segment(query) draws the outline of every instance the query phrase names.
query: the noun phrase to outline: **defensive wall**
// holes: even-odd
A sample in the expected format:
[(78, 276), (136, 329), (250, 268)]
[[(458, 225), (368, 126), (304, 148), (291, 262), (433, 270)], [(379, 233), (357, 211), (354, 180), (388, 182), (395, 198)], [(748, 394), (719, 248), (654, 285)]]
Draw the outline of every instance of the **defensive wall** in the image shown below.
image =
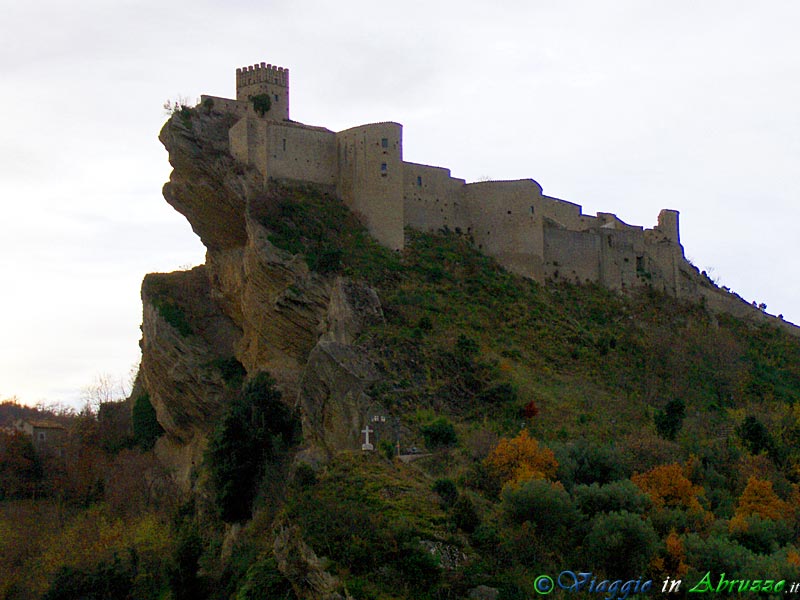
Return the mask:
[[(545, 195), (535, 180), (470, 182), (452, 177), (450, 169), (403, 161), (402, 125), (392, 122), (372, 123), (337, 132), (289, 120), (289, 70), (263, 63), (236, 70), (236, 100), (203, 95), (202, 103), (216, 111), (229, 112), (241, 118), (229, 130), (230, 151), (237, 159), (257, 169), (266, 180), (310, 182), (330, 187), (363, 221), (372, 235), (382, 244), (393, 249), (403, 249), (405, 226), (424, 231), (448, 229), (471, 237), (476, 247), (515, 273), (543, 282), (548, 279), (583, 283), (596, 282), (614, 290), (648, 285), (674, 296), (707, 301), (710, 308), (724, 312), (751, 314), (750, 307), (738, 297), (718, 289), (685, 260), (680, 240), (678, 210), (662, 210), (653, 229), (629, 225), (610, 213), (584, 216), (580, 205)], [(263, 116), (254, 110), (252, 96), (268, 93), (273, 103)]]

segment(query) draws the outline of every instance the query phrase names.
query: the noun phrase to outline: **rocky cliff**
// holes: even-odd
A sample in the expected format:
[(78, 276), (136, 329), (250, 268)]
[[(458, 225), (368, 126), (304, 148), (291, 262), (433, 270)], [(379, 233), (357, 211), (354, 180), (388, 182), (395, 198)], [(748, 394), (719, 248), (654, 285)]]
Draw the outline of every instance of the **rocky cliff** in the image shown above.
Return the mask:
[(323, 275), (310, 271), (302, 256), (279, 249), (270, 242), (265, 216), (276, 209), (283, 188), (264, 184), (259, 174), (235, 161), (228, 151), (229, 115), (185, 110), (167, 121), (160, 135), (174, 169), (163, 191), (165, 199), (185, 217), (207, 248), (206, 263), (189, 271), (147, 275), (142, 286), (143, 313), (141, 383), (147, 390), (166, 434), (157, 445), (162, 460), (174, 467), (184, 485), (189, 483), (192, 468), (200, 460), (206, 439), (227, 401), (226, 371), (234, 364), (250, 376), (266, 370), (275, 378), (287, 402), (301, 405), (305, 440), (324, 451), (357, 446), (359, 404), (366, 402), (365, 389), (378, 378), (371, 363), (353, 343), (364, 325), (383, 319), (378, 295), (371, 288), (336, 275)]

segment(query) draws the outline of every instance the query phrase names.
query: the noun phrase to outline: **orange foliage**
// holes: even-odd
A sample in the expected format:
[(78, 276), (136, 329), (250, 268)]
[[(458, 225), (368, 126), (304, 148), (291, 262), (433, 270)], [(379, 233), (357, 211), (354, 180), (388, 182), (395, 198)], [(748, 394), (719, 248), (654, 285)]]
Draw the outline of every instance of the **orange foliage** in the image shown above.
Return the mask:
[(699, 499), (704, 493), (703, 488), (692, 483), (684, 474), (684, 469), (679, 464), (660, 465), (642, 474), (635, 474), (630, 480), (650, 497), (655, 508), (659, 509), (667, 507), (672, 508), (684, 508), (694, 512), (703, 512)]
[(537, 441), (529, 436), (527, 430), (523, 429), (515, 438), (501, 438), (498, 443), (485, 460), (484, 464), (494, 476), (504, 483), (509, 483), (513, 485), (532, 479), (554, 479), (558, 464), (552, 451), (546, 448), (540, 447)]
[(666, 544), (666, 548), (664, 554), (655, 558), (651, 562), (651, 567), (653, 571), (658, 577), (663, 578), (672, 577), (679, 578), (685, 575), (688, 571), (688, 566), (685, 561), (686, 556), (683, 542), (676, 532), (672, 530), (665, 540)]
[(774, 491), (771, 481), (751, 476), (739, 499), (734, 515), (730, 522), (729, 527), (731, 531), (739, 530), (743, 531), (747, 530), (746, 518), (756, 514), (763, 519), (779, 520), (791, 518), (792, 514), (792, 508), (788, 503), (778, 497)]
[(795, 550), (790, 550), (787, 554), (787, 563), (792, 566), (800, 567), (800, 553)]

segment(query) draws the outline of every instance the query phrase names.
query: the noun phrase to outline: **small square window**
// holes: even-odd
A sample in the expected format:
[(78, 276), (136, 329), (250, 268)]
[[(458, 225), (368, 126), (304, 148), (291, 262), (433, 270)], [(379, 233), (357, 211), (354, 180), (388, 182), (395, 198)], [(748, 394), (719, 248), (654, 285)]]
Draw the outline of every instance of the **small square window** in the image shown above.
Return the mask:
[(384, 148), (388, 148), (388, 138), (382, 138), (381, 141), (381, 147)]
[(417, 176), (417, 186), (420, 187), (422, 186), (422, 178), (421, 176)]
[(388, 169), (388, 167), (387, 163), (383, 162), (385, 163), (381, 163), (381, 171), (385, 173)]
[(279, 96), (276, 94), (274, 94), (274, 101), (277, 103), (279, 100)]

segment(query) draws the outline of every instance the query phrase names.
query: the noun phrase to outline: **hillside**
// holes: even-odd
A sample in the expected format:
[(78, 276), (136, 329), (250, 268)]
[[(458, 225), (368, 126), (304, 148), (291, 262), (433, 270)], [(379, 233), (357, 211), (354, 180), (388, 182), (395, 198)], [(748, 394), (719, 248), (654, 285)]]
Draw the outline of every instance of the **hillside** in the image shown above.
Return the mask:
[[(69, 515), (52, 519), (52, 535), (15, 564), (45, 564), (36, 583), (49, 599), (79, 597), (77, 581), (116, 581), (107, 598), (135, 590), (136, 598), (456, 598), (529, 599), (564, 570), (590, 570), (608, 594), (624, 595), (622, 581), (640, 581), (636, 593), (656, 593), (666, 578), (683, 580), (682, 593), (705, 576), (794, 582), (800, 579), (800, 448), (800, 342), (783, 327), (740, 320), (645, 288), (624, 295), (592, 284), (538, 283), (510, 273), (477, 250), (468, 236), (445, 230), (435, 235), (406, 230), (405, 248), (397, 253), (376, 243), (355, 216), (326, 187), (266, 181), (231, 157), (226, 143), (233, 117), (202, 107), (178, 110), (160, 132), (174, 169), (163, 195), (186, 218), (208, 249), (206, 264), (188, 271), (147, 275), (143, 284), (142, 365), (131, 403), (153, 407), (164, 433), (149, 452), (108, 451), (106, 468), (131, 475), (128, 489), (107, 478), (107, 489), (72, 502)], [(47, 544), (67, 547), (90, 518), (99, 541), (90, 559), (74, 550), (57, 560)], [(36, 521), (35, 510), (6, 501), (1, 525), (10, 533), (14, 519)], [(0, 565), (10, 565), (11, 545), (0, 541)], [(27, 598), (20, 583), (8, 597)], [(126, 509), (124, 488), (137, 503)], [(366, 429), (374, 450), (363, 450)], [(558, 588), (552, 598), (571, 595)]]

